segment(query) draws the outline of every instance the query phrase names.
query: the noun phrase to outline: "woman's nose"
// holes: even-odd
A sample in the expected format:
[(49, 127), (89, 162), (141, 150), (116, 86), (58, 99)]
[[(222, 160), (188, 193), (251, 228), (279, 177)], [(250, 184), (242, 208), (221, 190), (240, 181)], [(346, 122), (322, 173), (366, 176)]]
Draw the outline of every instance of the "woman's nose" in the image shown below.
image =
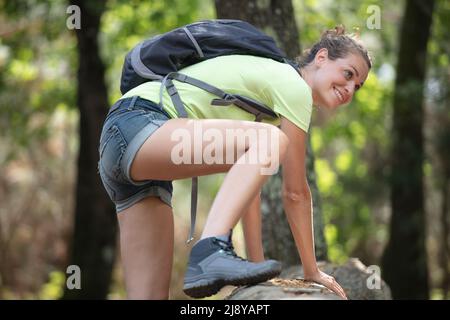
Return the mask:
[(350, 83), (348, 83), (345, 87), (344, 85), (345, 99), (345, 103), (350, 103), (353, 97), (354, 91), (354, 84)]
[(355, 85), (353, 81), (349, 81), (351, 82), (348, 82), (346, 86), (344, 88), (347, 95), (351, 98), (353, 96), (355, 89)]

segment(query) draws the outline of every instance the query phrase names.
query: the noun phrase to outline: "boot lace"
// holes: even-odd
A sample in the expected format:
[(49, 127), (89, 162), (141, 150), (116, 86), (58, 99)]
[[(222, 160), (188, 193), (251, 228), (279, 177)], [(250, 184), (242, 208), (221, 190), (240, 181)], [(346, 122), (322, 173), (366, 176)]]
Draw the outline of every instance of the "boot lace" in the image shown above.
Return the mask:
[(226, 241), (216, 238), (212, 241), (216, 244), (221, 247), (222, 251), (226, 254), (231, 256), (237, 259), (239, 259), (243, 261), (247, 261), (247, 259), (242, 258), (235, 253), (233, 245), (231, 241)]

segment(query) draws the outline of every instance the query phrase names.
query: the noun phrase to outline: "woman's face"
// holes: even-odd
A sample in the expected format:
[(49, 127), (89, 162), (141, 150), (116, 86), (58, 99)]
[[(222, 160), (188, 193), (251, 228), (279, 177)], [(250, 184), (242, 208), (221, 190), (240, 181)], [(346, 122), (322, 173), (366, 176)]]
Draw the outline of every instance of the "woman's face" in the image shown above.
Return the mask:
[(327, 49), (323, 48), (317, 52), (313, 65), (315, 70), (312, 76), (309, 83), (312, 89), (314, 104), (323, 107), (330, 109), (334, 109), (342, 105), (350, 103), (355, 92), (361, 88), (368, 75), (369, 69), (366, 62), (361, 55), (350, 53), (346, 57), (333, 60), (329, 60)]

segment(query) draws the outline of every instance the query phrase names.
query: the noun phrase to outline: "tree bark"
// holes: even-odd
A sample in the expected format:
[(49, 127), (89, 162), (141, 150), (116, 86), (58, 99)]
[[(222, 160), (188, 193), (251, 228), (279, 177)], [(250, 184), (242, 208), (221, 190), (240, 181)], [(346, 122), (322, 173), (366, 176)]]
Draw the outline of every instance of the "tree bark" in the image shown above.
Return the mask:
[[(215, 0), (217, 17), (221, 19), (239, 19), (249, 22), (275, 38), (278, 44), (288, 57), (292, 59), (301, 53), (298, 30), (295, 19), (293, 6), (291, 0), (273, 0), (269, 1), (247, 0)], [(282, 177), (280, 168), (279, 172), (270, 178), (262, 190), (261, 203), (261, 208), (263, 219), (263, 236), (264, 248), (266, 256), (281, 261), (285, 267), (300, 264), (299, 256), (283, 209), (281, 195)], [(313, 199), (314, 211), (314, 227), (316, 255), (318, 260), (327, 260), (327, 248), (323, 230), (323, 219), (320, 204), (320, 197), (316, 183), (314, 171), (314, 160), (310, 143), (308, 143), (307, 169), (309, 181)]]
[(295, 19), (293, 6), (291, 0), (273, 0), (269, 1), (259, 0), (215, 0), (217, 17), (221, 19), (237, 19), (246, 21), (261, 29), (275, 38), (280, 47), (284, 50), (288, 57), (294, 57), (298, 55), (300, 51), (300, 47), (298, 30)]
[(391, 287), (393, 299), (427, 299), (429, 295), (427, 257), (425, 245), (425, 220), (423, 190), (423, 160), (424, 156), (423, 141), (423, 94), (426, 66), (427, 44), (430, 33), (434, 1), (430, 0), (407, 1), (400, 34), (400, 45), (397, 68), (397, 76), (395, 86), (393, 124), (391, 191), (392, 214), (390, 228), (390, 239), (385, 250), (382, 261), (384, 278)]
[(97, 38), (99, 31), (101, 17), (105, 7), (105, 1), (96, 1), (78, 0), (71, 3), (80, 7), (81, 11), (81, 29), (76, 30), (79, 57), (77, 99), (80, 114), (78, 170), (76, 192), (76, 202), (70, 264), (79, 266), (81, 270), (81, 290), (71, 289), (66, 288), (63, 299), (106, 299), (108, 292), (115, 258), (117, 225), (114, 207), (103, 188), (97, 169), (98, 160), (98, 143), (102, 125), (108, 109), (107, 89), (104, 80), (105, 68), (100, 57)]
[(450, 259), (449, 232), (449, 209), (450, 189), (449, 191), (450, 179), (449, 171), (448, 168), (445, 172), (444, 182), (442, 188), (442, 198), (441, 221), (442, 229), (441, 233), (442, 243), (442, 247), (441, 251), (439, 255), (439, 262), (443, 275), (441, 283), (441, 287), (443, 294), (443, 299), (447, 301), (448, 297), (450, 288), (450, 276), (449, 263)]

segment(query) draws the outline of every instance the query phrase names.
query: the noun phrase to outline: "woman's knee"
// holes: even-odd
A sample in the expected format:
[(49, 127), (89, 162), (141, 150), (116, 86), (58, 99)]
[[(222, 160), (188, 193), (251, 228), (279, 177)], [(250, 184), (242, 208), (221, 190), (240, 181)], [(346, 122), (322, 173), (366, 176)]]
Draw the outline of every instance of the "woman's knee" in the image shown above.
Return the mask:
[(270, 124), (263, 124), (261, 128), (265, 130), (264, 134), (258, 134), (258, 141), (254, 141), (253, 146), (260, 148), (265, 148), (268, 156), (273, 160), (279, 159), (281, 161), (285, 157), (289, 144), (289, 140), (286, 134), (282, 130), (275, 126)]
[(264, 123), (255, 125), (258, 130), (258, 135), (253, 135), (250, 140), (248, 149), (245, 150), (248, 154), (246, 158), (240, 160), (243, 161), (250, 159), (256, 159), (258, 164), (270, 169), (268, 174), (273, 174), (277, 172), (277, 169), (285, 157), (287, 152), (289, 141), (287, 135), (282, 132), (279, 128), (273, 125)]

